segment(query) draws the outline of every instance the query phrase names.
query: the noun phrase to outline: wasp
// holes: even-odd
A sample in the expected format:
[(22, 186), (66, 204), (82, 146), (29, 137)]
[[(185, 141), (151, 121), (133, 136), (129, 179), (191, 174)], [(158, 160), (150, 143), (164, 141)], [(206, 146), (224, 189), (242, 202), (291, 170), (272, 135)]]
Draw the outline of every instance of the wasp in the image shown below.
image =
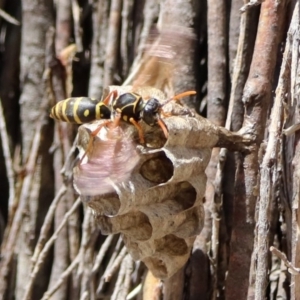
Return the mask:
[[(98, 100), (86, 97), (74, 98), (70, 98), (60, 101), (52, 108), (50, 117), (66, 122), (79, 124), (88, 123), (100, 119), (107, 119), (114, 118), (115, 113), (120, 114), (120, 119), (135, 126), (138, 130), (140, 143), (143, 144), (145, 143), (143, 132), (139, 123), (140, 119), (150, 126), (158, 124), (161, 128), (166, 138), (168, 137), (168, 131), (160, 115), (165, 115), (162, 110), (163, 106), (172, 100), (179, 100), (179, 99), (187, 96), (196, 94), (196, 91), (188, 91), (177, 95), (163, 102), (156, 98), (152, 97), (148, 99), (144, 99), (140, 94), (133, 92), (127, 92), (119, 95), (118, 91), (114, 90), (103, 100)], [(91, 133), (92, 136), (96, 136), (102, 127), (112, 121), (108, 121), (107, 123), (103, 123), (101, 126)]]

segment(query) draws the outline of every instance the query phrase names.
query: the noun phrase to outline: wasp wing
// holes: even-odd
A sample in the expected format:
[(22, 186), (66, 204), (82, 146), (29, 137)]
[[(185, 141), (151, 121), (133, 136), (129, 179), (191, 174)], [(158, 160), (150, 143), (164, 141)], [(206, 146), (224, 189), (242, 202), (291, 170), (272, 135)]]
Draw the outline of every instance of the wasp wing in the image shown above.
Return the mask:
[(125, 82), (124, 85), (133, 85), (132, 89), (134, 92), (141, 87), (150, 86), (164, 92), (169, 98), (174, 94), (173, 81), (177, 74), (178, 73), (182, 72), (181, 65), (183, 60), (182, 58), (187, 55), (188, 51), (190, 51), (192, 43), (195, 39), (191, 29), (186, 27), (176, 26), (163, 27), (158, 34), (156, 33), (150, 36), (148, 45), (146, 46), (146, 50), (140, 63), (132, 70), (131, 74)]
[(135, 148), (133, 141), (125, 135), (121, 127), (119, 126), (112, 128), (107, 128), (103, 127), (95, 138), (93, 144), (92, 150), (87, 154), (87, 162), (80, 163), (79, 165), (74, 168), (74, 186), (78, 193), (85, 196), (95, 196), (110, 193), (115, 191), (113, 186), (128, 180), (132, 172), (139, 160), (139, 156)]

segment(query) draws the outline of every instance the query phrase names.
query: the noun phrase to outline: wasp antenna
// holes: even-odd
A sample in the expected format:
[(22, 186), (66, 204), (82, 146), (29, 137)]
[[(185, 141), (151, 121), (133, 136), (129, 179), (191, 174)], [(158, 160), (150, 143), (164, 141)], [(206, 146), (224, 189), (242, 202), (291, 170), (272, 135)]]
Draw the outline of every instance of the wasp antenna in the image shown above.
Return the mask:
[(182, 98), (188, 96), (195, 95), (196, 93), (196, 91), (188, 91), (181, 93), (174, 96), (165, 101), (162, 105), (163, 106), (172, 101), (173, 100), (177, 101)]
[(184, 92), (174, 96), (173, 98), (172, 96), (172, 99), (177, 100), (184, 97), (194, 95), (196, 94), (196, 91), (187, 91), (185, 92)]

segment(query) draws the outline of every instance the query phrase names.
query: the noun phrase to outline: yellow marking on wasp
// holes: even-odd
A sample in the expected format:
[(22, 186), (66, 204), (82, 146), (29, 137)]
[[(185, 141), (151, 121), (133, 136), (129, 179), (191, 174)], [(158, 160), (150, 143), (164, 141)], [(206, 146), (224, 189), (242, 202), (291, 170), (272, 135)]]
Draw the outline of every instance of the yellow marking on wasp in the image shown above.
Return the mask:
[(100, 103), (97, 103), (95, 108), (96, 114), (95, 118), (98, 119), (100, 119), (104, 117), (104, 115), (105, 114), (101, 113), (101, 106), (104, 105), (102, 102), (98, 102)]
[(67, 110), (67, 105), (68, 107), (69, 100), (64, 100), (62, 104), (61, 111), (61, 113), (63, 120), (70, 123), (70, 121), (67, 116), (66, 114)]
[(132, 106), (133, 104), (133, 113), (135, 114), (136, 107), (138, 104), (140, 98), (142, 98), (138, 95), (133, 93), (131, 94), (135, 96), (135, 100), (134, 103), (129, 103), (126, 105), (121, 108), (123, 109), (120, 109), (120, 112), (126, 108)]
[(124, 115), (123, 118), (123, 119), (126, 123), (128, 120), (128, 116)]
[(136, 99), (134, 103), (133, 113), (134, 112), (135, 114), (136, 110), (136, 106), (138, 105), (139, 101), (141, 98), (141, 97), (136, 94), (133, 95), (137, 98)]
[(64, 121), (66, 121), (62, 118), (64, 117), (60, 114), (61, 108), (62, 105), (58, 102), (53, 109), (54, 115), (56, 119)]
[(57, 115), (58, 105), (57, 103), (52, 109), (51, 114), (52, 112), (53, 117), (60, 120), (59, 116)]
[(74, 103), (73, 110), (74, 119), (77, 124), (81, 124), (82, 122), (79, 117), (77, 113), (78, 111), (79, 105), (82, 99), (82, 97), (79, 98), (78, 97)]
[(84, 112), (84, 116), (87, 117), (89, 114), (90, 112), (87, 108)]

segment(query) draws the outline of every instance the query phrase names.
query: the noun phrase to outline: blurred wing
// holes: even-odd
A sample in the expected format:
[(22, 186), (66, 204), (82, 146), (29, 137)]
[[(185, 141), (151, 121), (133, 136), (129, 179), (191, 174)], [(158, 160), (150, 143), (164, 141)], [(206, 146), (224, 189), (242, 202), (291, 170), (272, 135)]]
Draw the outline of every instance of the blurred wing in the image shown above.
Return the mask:
[(195, 38), (190, 28), (175, 26), (171, 26), (161, 30), (160, 34), (152, 34), (146, 47), (146, 50), (140, 62), (132, 71), (122, 86), (117, 86), (113, 85), (104, 90), (103, 97), (104, 99), (111, 91), (117, 91), (119, 95), (129, 92), (135, 92), (142, 96), (146, 100), (152, 97), (161, 100), (165, 100), (170, 97), (174, 96), (173, 81), (175, 73), (180, 76), (180, 74), (184, 56), (191, 50), (191, 43)]
[(82, 163), (74, 168), (74, 186), (79, 194), (87, 196), (95, 196), (110, 193), (115, 191), (113, 186), (128, 180), (134, 168), (137, 164), (139, 160), (139, 156), (131, 139), (125, 135), (121, 127), (118, 127), (106, 129), (106, 128), (101, 129), (94, 141), (92, 150), (88, 157), (87, 163)]
[(136, 91), (140, 87), (149, 86), (161, 90), (169, 97), (174, 95), (173, 84), (173, 76), (177, 71), (179, 64), (180, 64), (179, 59), (183, 57), (185, 52), (189, 50), (191, 43), (194, 39), (194, 35), (191, 30), (192, 29), (178, 26), (170, 26), (170, 27), (162, 29), (160, 33), (150, 37), (148, 45), (140, 64), (133, 71), (134, 75), (132, 80), (125, 82), (133, 85), (133, 91)]

